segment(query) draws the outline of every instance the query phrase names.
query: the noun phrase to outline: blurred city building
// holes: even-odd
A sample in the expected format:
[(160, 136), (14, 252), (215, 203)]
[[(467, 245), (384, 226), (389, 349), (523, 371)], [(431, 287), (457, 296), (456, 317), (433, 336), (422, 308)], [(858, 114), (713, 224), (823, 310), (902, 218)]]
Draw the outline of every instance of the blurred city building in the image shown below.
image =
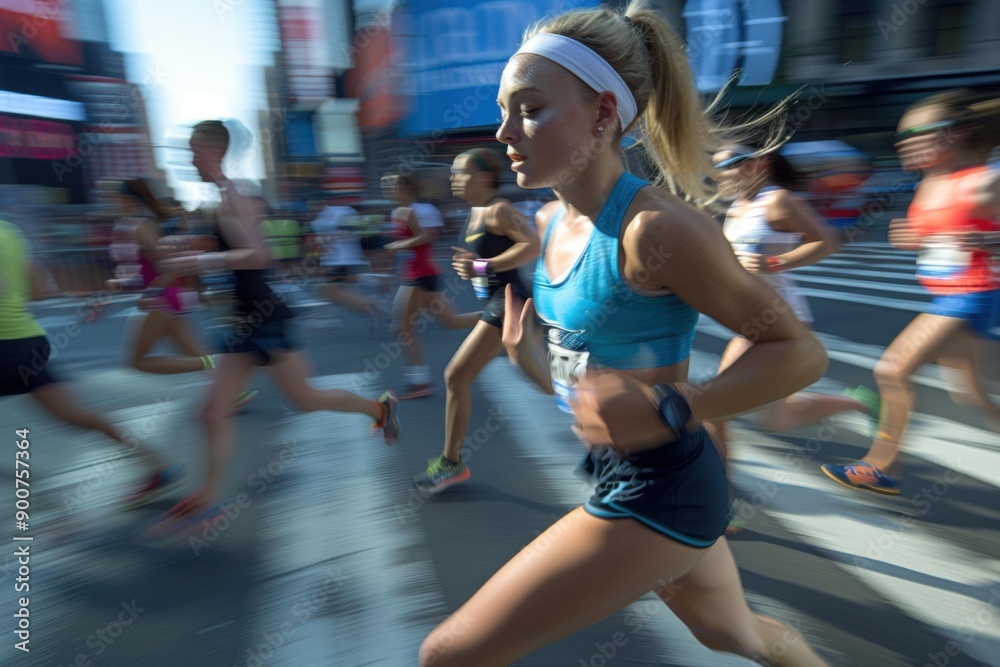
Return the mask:
[[(263, 72), (267, 101), (255, 132), (264, 155), (264, 193), (278, 208), (300, 208), (304, 219), (319, 200), (333, 196), (370, 208), (380, 208), (379, 179), (385, 172), (403, 169), (417, 173), (427, 198), (452, 206), (447, 182), (449, 161), (459, 152), (478, 145), (502, 150), (493, 137), (500, 117), (495, 101), (500, 73), (528, 25), (550, 13), (601, 4), (595, 0), (384, 0), (262, 0), (240, 6), (242, 12), (260, 14), (258, 24), (275, 44), (274, 63)], [(892, 133), (903, 109), (922, 97), (960, 85), (984, 92), (1000, 92), (1000, 3), (989, 0), (812, 0), (800, 3), (776, 0), (662, 0), (655, 4), (685, 39), (699, 88), (708, 100), (736, 76), (722, 103), (732, 116), (752, 112), (798, 91), (798, 104), (789, 123), (794, 136), (788, 153), (817, 171), (877, 169), (887, 187), (904, 179), (894, 162)], [(105, 176), (143, 174), (163, 178), (151, 146), (176, 145), (176, 160), (190, 173), (185, 137), (150, 137), (143, 81), (127, 81), (124, 56), (110, 47), (105, 0), (62, 2), (0, 0), (0, 27), (7, 36), (0, 45), (0, 205), (4, 212), (39, 205), (95, 203), (94, 185)], [(518, 190), (510, 173), (503, 191), (516, 199), (536, 197)], [(869, 181), (869, 191), (884, 187)]]
[(141, 88), (125, 79), (124, 56), (110, 48), (104, 0), (75, 0), (71, 3), (6, 0), (0, 4), (0, 29), (6, 37), (0, 45), (0, 154), (1, 208), (19, 207), (27, 200), (42, 205), (81, 204), (95, 201), (94, 185), (103, 176), (127, 174), (157, 174)]
[(358, 200), (364, 197), (364, 151), (359, 130), (359, 101), (345, 94), (344, 78), (354, 65), (352, 41), (355, 30), (353, 4), (346, 0), (276, 0), (275, 6), (282, 49), (275, 56), (275, 64), (264, 73), (269, 108), (261, 113), (260, 131), (265, 149), (266, 177), (274, 185), (268, 193), (279, 201), (297, 208), (303, 208), (307, 200), (321, 199), (331, 194)]

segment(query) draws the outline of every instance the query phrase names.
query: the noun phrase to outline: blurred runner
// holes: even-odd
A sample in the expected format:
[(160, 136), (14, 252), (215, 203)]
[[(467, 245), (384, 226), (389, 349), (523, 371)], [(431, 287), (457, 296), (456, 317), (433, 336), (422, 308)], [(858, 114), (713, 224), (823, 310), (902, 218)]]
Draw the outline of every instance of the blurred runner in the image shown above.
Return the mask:
[(985, 338), (997, 339), (1000, 325), (1000, 174), (985, 164), (991, 149), (1000, 142), (1000, 100), (981, 101), (968, 92), (959, 90), (938, 94), (915, 104), (901, 117), (895, 143), (905, 169), (920, 170), (923, 176), (905, 218), (891, 222), (889, 241), (900, 249), (917, 250), (917, 279), (934, 295), (930, 310), (917, 316), (888, 347), (873, 371), (884, 404), (878, 432), (867, 454), (861, 460), (845, 465), (822, 465), (823, 472), (835, 481), (850, 488), (898, 496), (902, 478), (900, 448), (915, 397), (910, 377), (923, 365), (936, 360), (951, 375), (950, 395), (957, 402), (972, 402), (1000, 421), (1000, 409), (982, 386), (977, 367), (977, 343)]
[(384, 326), (386, 316), (381, 303), (362, 294), (357, 288), (362, 282), (374, 285), (377, 289), (381, 281), (371, 275), (371, 267), (362, 250), (361, 241), (356, 232), (358, 213), (353, 207), (332, 203), (325, 207), (311, 224), (322, 251), (320, 260), (321, 278), (325, 281), (317, 287), (317, 293), (327, 301), (348, 307), (367, 316), (369, 323), (369, 333), (373, 334)]
[(29, 246), (20, 229), (13, 224), (0, 220), (0, 397), (28, 393), (52, 415), (65, 423), (105, 434), (130, 453), (135, 450), (147, 472), (139, 489), (125, 500), (127, 506), (136, 507), (156, 499), (172, 489), (181, 478), (179, 467), (167, 467), (153, 450), (141, 444), (132, 436), (126, 439), (119, 430), (101, 417), (87, 411), (77, 403), (65, 382), (58, 381), (47, 369), (52, 348), (43, 329), (26, 309), (28, 299), (44, 298), (47, 294), (44, 269), (29, 259)]
[[(772, 311), (789, 308), (797, 319), (812, 328), (813, 316), (807, 300), (788, 270), (817, 263), (840, 247), (836, 232), (792, 191), (804, 185), (804, 179), (783, 156), (776, 152), (762, 154), (747, 146), (728, 146), (714, 156), (720, 189), (724, 196), (734, 200), (727, 214), (723, 230), (743, 267), (770, 285), (785, 301), (773, 304)], [(762, 426), (777, 431), (790, 431), (840, 412), (857, 411), (878, 418), (878, 396), (870, 390), (859, 387), (849, 391), (849, 396), (833, 396), (801, 392), (758, 410), (754, 415)], [(748, 324), (741, 335), (731, 339), (721, 357), (719, 373), (731, 366), (751, 347), (761, 332)], [(716, 421), (705, 426), (728, 463), (727, 421)], [(728, 534), (733, 534), (745, 525), (737, 498)]]
[(517, 269), (537, 258), (540, 246), (538, 235), (509, 201), (498, 196), (498, 185), (502, 167), (497, 152), (479, 148), (460, 154), (453, 163), (451, 180), (453, 195), (471, 204), (467, 221), (459, 235), (459, 247), (454, 247), (453, 267), (462, 279), (471, 281), (484, 310), (472, 331), (453, 356), (445, 371), (447, 395), (444, 450), (441, 455), (430, 460), (427, 469), (415, 479), (415, 484), (423, 493), (435, 493), (449, 486), (469, 479), (471, 473), (460, 456), (471, 413), (471, 384), (486, 365), (502, 351), (501, 334), (503, 325), (505, 289), (510, 284), (515, 296), (523, 301), (529, 294), (521, 279)]
[(402, 282), (394, 301), (392, 330), (398, 332), (407, 366), (404, 372), (407, 387), (399, 396), (403, 401), (432, 395), (431, 373), (424, 359), (422, 344), (417, 334), (426, 329), (426, 322), (417, 330), (421, 314), (428, 312), (449, 329), (471, 329), (480, 318), (481, 312), (455, 314), (450, 305), (456, 295), (450, 295), (450, 301), (443, 297), (443, 287), (439, 269), (432, 260), (433, 249), (443, 223), (440, 213), (432, 204), (417, 202), (418, 189), (416, 180), (412, 176), (390, 175), (381, 179), (384, 197), (399, 203), (391, 215), (398, 239), (384, 246), (387, 251), (395, 253), (409, 253), (401, 268)]
[(185, 535), (199, 528), (223, 511), (216, 503), (223, 491), (225, 467), (234, 444), (230, 407), (249, 378), (255, 365), (271, 367), (273, 381), (293, 406), (304, 412), (327, 410), (365, 414), (372, 418), (374, 427), (381, 429), (386, 444), (395, 444), (400, 431), (396, 413), (397, 401), (392, 391), (387, 391), (375, 402), (345, 391), (316, 389), (307, 382), (311, 372), (306, 358), (292, 338), (288, 325), (293, 313), (266, 283), (265, 275), (271, 264), (270, 254), (255, 223), (251, 206), (222, 171), (222, 162), (229, 144), (229, 132), (220, 121), (205, 121), (195, 126), (191, 139), (193, 163), (202, 179), (217, 186), (222, 198), (216, 217), (219, 252), (189, 253), (161, 261), (158, 268), (168, 274), (197, 275), (204, 272), (231, 271), (235, 278), (236, 310), (231, 328), (224, 336), (216, 374), (201, 413), (206, 429), (207, 462), (202, 486), (178, 504), (160, 521), (149, 528), (141, 538), (150, 543), (183, 541)]

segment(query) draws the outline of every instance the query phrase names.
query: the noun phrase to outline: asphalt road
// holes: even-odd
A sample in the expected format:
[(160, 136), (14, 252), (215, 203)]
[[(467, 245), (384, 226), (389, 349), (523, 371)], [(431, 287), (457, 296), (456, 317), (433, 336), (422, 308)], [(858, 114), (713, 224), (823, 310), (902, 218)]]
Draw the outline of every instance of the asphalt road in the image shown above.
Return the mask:
[[(137, 467), (97, 436), (57, 424), (24, 396), (0, 400), (1, 427), (30, 430), (31, 519), (27, 542), (13, 543), (0, 554), (0, 603), (8, 620), (18, 608), (16, 547), (30, 543), (30, 654), (13, 649), (17, 638), (9, 630), (0, 651), (0, 665), (216, 666), (410, 666), (422, 637), (523, 546), (589, 494), (571, 470), (581, 452), (562, 414), (501, 357), (476, 382), (467, 458), (473, 474), (471, 481), (430, 500), (416, 493), (409, 480), (441, 449), (444, 405), (441, 373), (463, 335), (432, 325), (424, 338), (438, 393), (403, 405), (404, 438), (390, 449), (369, 434), (367, 418), (329, 413), (295, 414), (261, 371), (252, 381), (262, 394), (237, 420), (237, 438), (226, 494), (240, 510), (224, 529), (180, 550), (156, 550), (134, 542), (142, 526), (197, 482), (202, 467), (201, 432), (196, 415), (207, 385), (206, 375), (150, 376), (123, 367), (124, 332), (134, 301), (126, 296), (110, 304), (93, 323), (78, 323), (88, 310), (79, 300), (59, 299), (39, 304), (36, 311), (58, 350), (51, 368), (72, 381), (79, 400), (134, 432), (188, 472), (187, 486), (155, 506), (125, 513), (114, 504), (137, 480)], [(909, 434), (904, 493), (897, 499), (861, 496), (840, 488), (819, 473), (820, 463), (858, 458), (867, 445), (868, 423), (854, 414), (790, 434), (762, 433), (749, 418), (735, 424), (733, 480), (753, 503), (748, 529), (731, 541), (751, 606), (799, 627), (832, 664), (868, 667), (1000, 665), (1000, 539), (996, 488), (1000, 479), (1000, 439), (984, 415), (950, 402), (933, 367), (918, 375), (918, 409)], [(833, 393), (858, 384), (874, 387), (870, 371), (881, 350), (927, 301), (912, 280), (912, 257), (870, 238), (812, 268), (796, 272), (816, 314), (816, 328), (831, 351), (831, 368), (817, 390)], [(521, 660), (518, 665), (582, 667), (660, 665), (692, 667), (751, 664), (702, 649), (664, 606), (647, 596), (611, 618)], [(374, 397), (385, 387), (402, 387), (402, 365), (393, 336), (370, 334), (365, 321), (300, 294), (300, 322), (340, 318), (340, 326), (300, 330), (320, 386), (345, 388)], [(726, 338), (719, 326), (703, 319), (695, 345), (692, 377), (711, 375)], [(14, 512), (13, 474), (3, 473), (0, 495)], [(13, 472), (15, 449), (9, 437), (3, 451)], [(984, 373), (996, 379), (996, 364), (984, 362)], [(458, 303), (473, 309), (471, 290)]]

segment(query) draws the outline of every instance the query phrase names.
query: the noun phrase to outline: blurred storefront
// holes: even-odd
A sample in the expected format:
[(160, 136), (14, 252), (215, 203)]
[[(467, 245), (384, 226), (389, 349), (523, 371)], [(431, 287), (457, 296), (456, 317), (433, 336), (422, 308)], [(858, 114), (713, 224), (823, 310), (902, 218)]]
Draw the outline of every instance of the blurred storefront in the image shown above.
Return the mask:
[(787, 16), (778, 68), (769, 86), (745, 86), (733, 91), (731, 102), (747, 107), (758, 99), (766, 103), (799, 88), (802, 102), (794, 123), (799, 140), (842, 139), (876, 157), (893, 155), (891, 136), (904, 109), (918, 100), (950, 88), (965, 87), (987, 94), (1000, 94), (1000, 3), (990, 0), (815, 0), (782, 3)]
[(353, 30), (353, 11), (348, 0), (277, 0), (276, 5), (283, 49), (276, 57), (275, 66), (266, 70), (265, 77), (269, 109), (261, 118), (262, 134), (268, 136), (266, 159), (268, 179), (273, 185), (268, 195), (280, 207), (292, 208), (307, 217), (312, 215), (305, 202), (322, 200), (332, 195), (362, 199), (364, 152), (358, 126), (359, 101), (344, 95), (342, 79), (353, 65), (351, 38)]
[(43, 13), (35, 3), (8, 0), (0, 4), (0, 33), (5, 36), (0, 42), (0, 176), (0, 184), (5, 192), (0, 198), (5, 207), (17, 204), (17, 197), (10, 194), (18, 186), (28, 186), (35, 194), (29, 199), (43, 205), (85, 201), (84, 175), (78, 170), (68, 173), (60, 173), (51, 167), (72, 155), (76, 148), (78, 134), (86, 117), (85, 106), (68, 91), (61, 69), (81, 69), (84, 61), (81, 43), (65, 36), (62, 26), (66, 17), (58, 6), (46, 7)]
[(38, 194), (34, 198), (48, 204), (82, 204), (94, 200), (93, 186), (101, 177), (109, 175), (149, 174), (155, 170), (142, 90), (124, 80), (124, 57), (109, 47), (103, 0), (76, 0), (72, 3), (5, 0), (0, 5), (0, 31), (7, 37), (0, 42), (0, 157), (0, 184), (33, 187)]

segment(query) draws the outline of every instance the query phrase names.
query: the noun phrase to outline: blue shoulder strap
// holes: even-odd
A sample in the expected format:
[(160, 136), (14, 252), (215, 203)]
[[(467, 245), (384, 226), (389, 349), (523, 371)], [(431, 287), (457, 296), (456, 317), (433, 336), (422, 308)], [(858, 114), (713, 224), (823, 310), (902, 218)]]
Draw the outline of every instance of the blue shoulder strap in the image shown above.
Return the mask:
[(623, 172), (611, 193), (595, 224), (600, 232), (615, 239), (619, 239), (621, 226), (626, 211), (637, 192), (649, 183), (627, 172)]

